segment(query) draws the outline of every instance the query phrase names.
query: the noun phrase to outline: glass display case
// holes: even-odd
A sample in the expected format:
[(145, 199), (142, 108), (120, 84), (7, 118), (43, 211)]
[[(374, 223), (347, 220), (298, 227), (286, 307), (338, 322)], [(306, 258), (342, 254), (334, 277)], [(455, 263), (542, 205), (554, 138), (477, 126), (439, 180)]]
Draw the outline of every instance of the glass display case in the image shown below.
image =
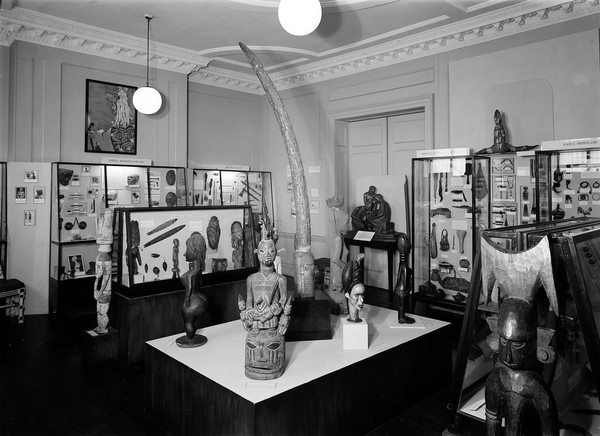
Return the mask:
[(153, 180), (153, 185), (151, 186), (148, 179), (149, 173), (149, 168), (144, 166), (106, 165), (107, 203), (108, 207), (114, 208), (121, 207), (147, 207), (151, 205), (149, 198), (149, 187), (159, 192), (161, 188), (159, 180)]
[[(597, 326), (600, 319), (600, 269), (596, 265), (596, 257), (600, 256), (600, 219), (579, 218), (486, 230), (484, 234), (493, 242), (518, 251), (529, 250), (545, 237), (549, 238), (553, 276), (558, 300), (558, 313), (550, 311), (547, 295), (540, 291), (535, 301), (538, 315), (538, 346), (547, 350), (556, 357), (540, 367), (545, 380), (550, 386), (558, 407), (560, 421), (569, 425), (576, 425), (591, 431), (589, 417), (573, 413), (571, 409), (598, 409), (598, 397), (585, 394), (600, 389), (600, 356), (597, 352), (600, 346)], [(467, 303), (455, 365), (448, 409), (457, 413), (459, 417), (485, 422), (485, 381), (495, 365), (497, 354), (490, 346), (488, 338), (492, 333), (494, 320), (498, 313), (497, 292), (496, 286), (492, 292), (491, 301), (485, 296), (481, 281), (481, 269), (479, 256), (475, 259), (474, 274), (478, 277), (473, 283)]]
[[(488, 228), (490, 224), (490, 170), (488, 158), (465, 155), (443, 155), (443, 150), (435, 150), (436, 156), (414, 158), (412, 162), (412, 202), (413, 206), (412, 227), (412, 237), (413, 297), (413, 301), (426, 303), (433, 308), (442, 307), (463, 310), (471, 282), (473, 258), (477, 250), (479, 230)], [(450, 148), (449, 153), (457, 153)]]
[(536, 186), (536, 169), (534, 153), (512, 153), (510, 154), (495, 154), (490, 156), (491, 178), (491, 228), (526, 224), (537, 221)]
[(262, 171), (244, 171), (209, 169), (192, 169), (191, 173), (192, 179), (190, 192), (191, 196), (190, 205), (199, 206), (214, 206), (218, 205), (229, 206), (250, 206), (256, 223), (260, 220), (264, 220), (269, 223), (274, 223), (273, 195), (271, 173)]
[(190, 169), (191, 183), (191, 187), (190, 191), (192, 198), (187, 203), (192, 206), (220, 206), (222, 205), (220, 184), (221, 186), (221, 172), (217, 169)]
[(151, 207), (178, 207), (187, 206), (187, 191), (186, 170), (182, 167), (165, 167), (153, 166), (148, 168), (149, 198)]
[(105, 169), (103, 165), (79, 163), (52, 163), (51, 208), (50, 274), (49, 295), (50, 311), (66, 313), (72, 311), (78, 311), (84, 308), (94, 308), (93, 285), (97, 252), (96, 237), (96, 214), (106, 207)]
[(136, 296), (181, 289), (180, 276), (189, 269), (186, 259), (187, 242), (195, 232), (202, 234), (206, 247), (206, 259), (203, 274), (203, 285), (245, 279), (249, 273), (256, 271), (258, 265), (254, 253), (256, 236), (250, 206), (215, 206), (203, 208), (194, 207), (170, 208), (131, 208), (122, 210), (118, 217), (124, 221), (118, 225), (122, 230), (119, 235), (118, 263), (116, 280), (120, 290), (127, 296)]
[(539, 205), (542, 221), (563, 219), (569, 217), (600, 216), (600, 149), (581, 149), (577, 150), (569, 149), (567, 150), (549, 150), (536, 152), (536, 158), (539, 174), (537, 190), (540, 194)]

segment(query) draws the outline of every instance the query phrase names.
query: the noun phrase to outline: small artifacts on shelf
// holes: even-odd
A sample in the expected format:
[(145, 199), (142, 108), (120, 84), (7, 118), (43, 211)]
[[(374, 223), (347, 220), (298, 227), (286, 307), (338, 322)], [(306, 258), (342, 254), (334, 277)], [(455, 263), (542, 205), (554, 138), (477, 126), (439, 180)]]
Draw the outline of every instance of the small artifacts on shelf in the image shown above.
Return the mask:
[(413, 158), (413, 239), (412, 256), (413, 284), (416, 300), (427, 303), (427, 299), (445, 300), (453, 304), (457, 302), (464, 305), (471, 281), (471, 262), (476, 248), (478, 231), (489, 227), (490, 201), (492, 194), (490, 187), (490, 157), (471, 157), (469, 149), (459, 150), (435, 150), (434, 155), (424, 152), (422, 157)]

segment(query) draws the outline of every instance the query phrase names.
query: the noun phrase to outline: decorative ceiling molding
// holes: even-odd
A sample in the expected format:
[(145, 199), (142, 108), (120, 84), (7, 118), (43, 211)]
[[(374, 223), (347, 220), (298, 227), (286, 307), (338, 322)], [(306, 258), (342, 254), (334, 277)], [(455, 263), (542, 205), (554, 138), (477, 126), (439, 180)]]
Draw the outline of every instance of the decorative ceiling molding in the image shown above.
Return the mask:
[[(277, 88), (283, 90), (359, 73), (501, 38), (590, 15), (600, 12), (599, 0), (582, 0), (560, 1), (534, 0), (525, 4), (505, 8), (454, 24), (402, 38), (325, 60), (314, 62), (302, 67), (293, 67), (271, 76)], [(117, 33), (17, 8), (8, 10), (0, 8), (0, 45), (10, 46), (14, 41), (18, 40), (144, 65), (146, 60), (146, 40)], [(187, 74), (190, 81), (256, 94), (263, 94), (262, 88), (253, 74), (238, 73), (220, 68), (209, 66), (211, 59), (192, 51), (156, 42), (151, 49), (152, 67)]]
[[(117, 33), (71, 21), (50, 16), (19, 8), (8, 10), (0, 9), (0, 45), (10, 45), (16, 40), (24, 41), (47, 46), (144, 65), (146, 61), (146, 39), (139, 38)], [(161, 43), (152, 43), (150, 53), (152, 67), (187, 74), (206, 67), (211, 59), (200, 56), (192, 51)]]

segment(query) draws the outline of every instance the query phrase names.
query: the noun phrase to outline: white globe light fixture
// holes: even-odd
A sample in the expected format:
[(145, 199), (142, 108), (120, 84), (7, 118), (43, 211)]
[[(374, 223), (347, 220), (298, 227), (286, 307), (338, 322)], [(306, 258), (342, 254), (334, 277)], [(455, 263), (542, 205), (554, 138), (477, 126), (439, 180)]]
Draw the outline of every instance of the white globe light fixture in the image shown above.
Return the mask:
[(295, 36), (304, 36), (309, 34), (317, 28), (322, 18), (322, 9), (319, 0), (281, 0), (278, 9), (278, 16), (281, 26), (289, 33)]
[(145, 17), (147, 20), (147, 49), (146, 72), (146, 86), (138, 88), (135, 92), (132, 99), (133, 104), (137, 111), (147, 115), (155, 114), (161, 108), (162, 102), (162, 95), (154, 88), (149, 86), (149, 40), (150, 20), (154, 17), (146, 14)]

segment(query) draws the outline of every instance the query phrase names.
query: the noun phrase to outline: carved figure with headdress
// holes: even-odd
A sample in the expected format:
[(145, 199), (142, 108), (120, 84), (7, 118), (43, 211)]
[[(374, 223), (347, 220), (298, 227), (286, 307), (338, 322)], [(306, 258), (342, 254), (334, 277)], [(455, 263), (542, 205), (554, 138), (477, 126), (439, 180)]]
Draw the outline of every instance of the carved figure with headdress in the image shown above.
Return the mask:
[(245, 347), (245, 375), (249, 378), (259, 380), (270, 380), (280, 377), (285, 372), (285, 334), (290, 322), (290, 314), (292, 306), (292, 295), (287, 293), (287, 279), (275, 270), (274, 262), (277, 254), (275, 231), (267, 228), (263, 222), (262, 237), (256, 250), (261, 269), (247, 278), (246, 300), (238, 295), (238, 305), (243, 326), (247, 332)]
[(349, 261), (345, 266), (342, 272), (342, 282), (345, 296), (348, 300), (349, 317), (346, 319), (350, 322), (358, 323), (363, 322), (359, 315), (363, 307), (364, 296), (365, 292), (365, 287), (362, 281), (362, 272), (360, 263), (364, 258), (364, 253), (359, 253), (354, 260)]
[(498, 290), (499, 313), (497, 317), (497, 333), (488, 338), (488, 344), (499, 354), (496, 365), (486, 380), (485, 393), (487, 436), (502, 434), (502, 420), (505, 419), (504, 434), (509, 435), (529, 434), (532, 425), (544, 436), (559, 435), (558, 411), (552, 392), (539, 371), (540, 363), (551, 363), (555, 355), (545, 341), (539, 345), (538, 309), (535, 303), (536, 295), (543, 285), (550, 303), (550, 309), (558, 314), (558, 304), (552, 272), (550, 249), (547, 236), (531, 249), (521, 252), (509, 251), (497, 245), (484, 234), (481, 240), (482, 282), (487, 301), (491, 301), (491, 294), (496, 282)]

